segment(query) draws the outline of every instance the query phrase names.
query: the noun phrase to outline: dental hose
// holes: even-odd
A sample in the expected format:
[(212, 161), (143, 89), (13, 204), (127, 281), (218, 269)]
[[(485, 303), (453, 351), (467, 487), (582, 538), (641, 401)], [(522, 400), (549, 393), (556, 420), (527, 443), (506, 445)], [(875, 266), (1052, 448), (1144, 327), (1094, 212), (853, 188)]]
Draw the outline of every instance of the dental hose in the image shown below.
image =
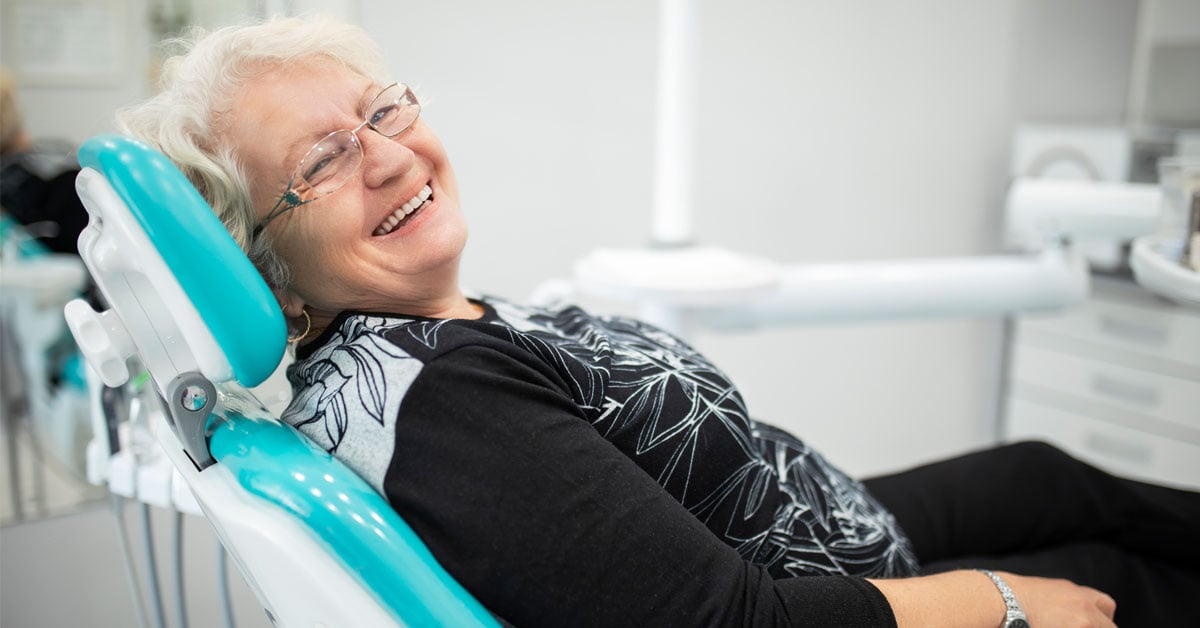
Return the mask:
[(119, 423), (128, 417), (127, 402), (124, 388), (117, 388), (103, 387), (101, 391), (101, 406), (104, 416), (110, 457), (120, 451)]
[(126, 536), (126, 527), (124, 515), (124, 499), (110, 492), (110, 503), (117, 526), (117, 534), (121, 552), (125, 565), (128, 583), (133, 596), (134, 607), (137, 620), (138, 628), (147, 628), (147, 623), (141, 589), (139, 585), (131, 549)]
[[(165, 628), (165, 617), (162, 606), (161, 592), (157, 571), (156, 557), (151, 533), (150, 510), (149, 505), (144, 502), (139, 502), (139, 525), (144, 553), (144, 562), (146, 569), (146, 581), (154, 628)], [(106, 399), (102, 396), (102, 401), (107, 401), (112, 405), (104, 408), (109, 425), (110, 434), (118, 433), (113, 424), (125, 418), (131, 424), (144, 420), (140, 415), (141, 406), (137, 402), (143, 388), (150, 380), (148, 373), (143, 372), (131, 380), (121, 395), (115, 395)], [(112, 411), (116, 407), (128, 407), (128, 414), (122, 417), (120, 412)], [(110, 448), (114, 453), (119, 447), (118, 440), (110, 440)], [(130, 393), (127, 403), (116, 403), (126, 393)], [(146, 626), (144, 620), (139, 625)], [(139, 599), (139, 612), (142, 607)]]
[(151, 533), (150, 508), (147, 503), (139, 502), (139, 524), (144, 550), (144, 559), (146, 570), (147, 587), (150, 593), (151, 610), (155, 628), (165, 628), (165, 617), (162, 602), (153, 541)]
[(183, 553), (182, 549), (183, 543), (183, 529), (184, 515), (180, 510), (174, 510), (173, 515), (174, 571), (175, 595), (175, 606), (176, 628), (187, 628), (188, 624), (187, 620), (185, 590), (184, 585)]
[[(123, 559), (128, 585), (132, 594), (134, 609), (138, 628), (148, 628), (142, 591), (138, 581), (132, 550), (127, 537), (127, 526), (124, 514), (125, 499), (114, 493), (109, 492), (109, 501), (116, 525), (120, 551)], [(120, 449), (120, 442), (118, 434), (119, 423), (127, 417), (124, 408), (124, 389), (104, 387), (100, 391), (102, 411), (108, 435), (109, 456), (115, 455)]]
[(219, 540), (217, 542), (217, 565), (218, 593), (221, 604), (223, 624), (227, 628), (235, 628), (230, 599), (228, 583), (227, 553)]

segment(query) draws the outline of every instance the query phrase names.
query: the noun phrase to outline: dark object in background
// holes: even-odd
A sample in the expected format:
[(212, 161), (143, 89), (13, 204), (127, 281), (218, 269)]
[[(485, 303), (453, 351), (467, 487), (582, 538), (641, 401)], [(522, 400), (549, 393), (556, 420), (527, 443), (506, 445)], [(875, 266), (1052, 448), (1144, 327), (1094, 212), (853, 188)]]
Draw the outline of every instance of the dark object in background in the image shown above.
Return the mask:
[(79, 234), (88, 224), (88, 215), (75, 191), (75, 178), (79, 171), (72, 151), (68, 146), (46, 145), (4, 155), (0, 160), (0, 206), (16, 221), (27, 226), (39, 223), (52, 223), (57, 229), (37, 230), (48, 234), (38, 240), (55, 253), (78, 254), (77, 241)]

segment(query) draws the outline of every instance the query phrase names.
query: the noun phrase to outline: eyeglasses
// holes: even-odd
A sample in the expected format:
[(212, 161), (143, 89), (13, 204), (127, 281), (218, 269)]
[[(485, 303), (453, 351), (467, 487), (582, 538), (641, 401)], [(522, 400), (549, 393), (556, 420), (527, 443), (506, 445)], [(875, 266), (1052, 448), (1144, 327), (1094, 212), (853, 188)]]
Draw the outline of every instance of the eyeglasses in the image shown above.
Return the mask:
[(421, 107), (411, 89), (402, 83), (394, 83), (381, 91), (366, 108), (367, 116), (356, 128), (333, 131), (315, 144), (305, 155), (289, 180), (287, 190), (274, 205), (266, 217), (255, 226), (251, 240), (256, 239), (271, 220), (295, 208), (332, 193), (344, 185), (356, 172), (363, 162), (363, 150), (357, 133), (365, 126), (386, 137), (393, 138), (411, 128), (418, 118)]

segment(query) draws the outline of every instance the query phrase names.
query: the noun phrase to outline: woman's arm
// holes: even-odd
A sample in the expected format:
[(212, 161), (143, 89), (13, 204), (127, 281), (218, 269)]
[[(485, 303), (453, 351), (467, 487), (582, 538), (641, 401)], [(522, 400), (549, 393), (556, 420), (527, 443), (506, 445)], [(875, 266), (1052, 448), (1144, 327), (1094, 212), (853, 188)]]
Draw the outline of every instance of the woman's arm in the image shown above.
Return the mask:
[[(984, 573), (963, 570), (916, 578), (870, 580), (888, 599), (900, 628), (916, 627), (995, 628), (1004, 624), (1005, 606), (1001, 593)], [(1113, 616), (1116, 605), (1112, 598), (1097, 590), (1077, 585), (1066, 580), (1031, 577), (999, 572), (1013, 591), (1033, 627), (1085, 627), (1106, 628), (1115, 627)]]
[[(865, 579), (839, 576), (777, 579), (727, 546), (638, 466), (590, 426), (555, 376), (514, 350), (467, 345), (426, 363), (405, 396), (397, 418), (395, 450), (383, 483), (387, 498), (430, 548), (441, 564), (490, 610), (519, 626), (895, 626), (886, 598)], [(702, 460), (681, 460), (679, 464), (702, 464)]]
[[(592, 428), (553, 375), (500, 348), (467, 345), (427, 363), (405, 397), (397, 420), (395, 450), (384, 481), (386, 495), (447, 569), (488, 608), (518, 625), (577, 626), (677, 625), (880, 626), (913, 626), (1000, 626), (1005, 608), (999, 591), (983, 573), (961, 572), (901, 580), (869, 580), (836, 576), (775, 579), (724, 544), (655, 481)], [(1060, 620), (1085, 605), (1087, 591), (1065, 582), (1007, 576), (1036, 627), (1082, 625)], [(679, 464), (704, 464), (690, 459)]]

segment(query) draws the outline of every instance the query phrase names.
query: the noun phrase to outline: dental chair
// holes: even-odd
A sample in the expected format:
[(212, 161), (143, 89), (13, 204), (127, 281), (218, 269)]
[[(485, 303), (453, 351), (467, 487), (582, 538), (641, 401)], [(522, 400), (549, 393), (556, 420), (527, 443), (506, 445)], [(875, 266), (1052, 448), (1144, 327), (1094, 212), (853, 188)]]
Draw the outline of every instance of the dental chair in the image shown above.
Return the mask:
[[(192, 496), (274, 623), (283, 626), (497, 626), (493, 617), (441, 568), (423, 543), (377, 492), (340, 462), (275, 417), (247, 390), (268, 379), (285, 354), (286, 332), (283, 317), (269, 289), (195, 189), (165, 157), (141, 143), (117, 135), (95, 137), (81, 146), (77, 189), (91, 217), (79, 240), (79, 252), (111, 309), (98, 313), (80, 299), (66, 306), (68, 324), (87, 361), (107, 387), (122, 387), (144, 367), (161, 407), (157, 436), (174, 470), (174, 492), (181, 502)], [(118, 450), (115, 439), (101, 455)]]

